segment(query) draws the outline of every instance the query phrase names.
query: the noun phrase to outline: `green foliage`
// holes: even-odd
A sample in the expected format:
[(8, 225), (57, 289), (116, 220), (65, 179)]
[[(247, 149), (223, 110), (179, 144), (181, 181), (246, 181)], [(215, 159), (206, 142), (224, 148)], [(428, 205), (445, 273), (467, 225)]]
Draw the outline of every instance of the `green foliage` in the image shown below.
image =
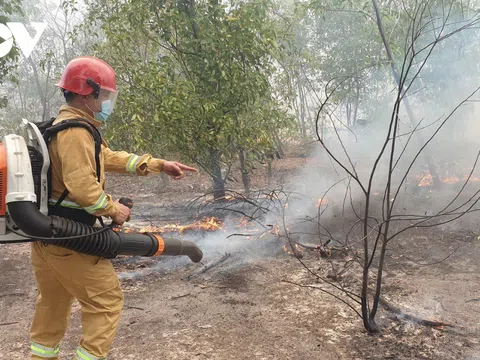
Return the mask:
[[(9, 53), (4, 57), (0, 58), (0, 85), (7, 81), (15, 82), (17, 80), (13, 74), (14, 69), (15, 70), (19, 56), (18, 48), (14, 45)], [(21, 0), (0, 0), (0, 24), (5, 24), (10, 21), (10, 17), (23, 14), (23, 12), (21, 4)], [(0, 106), (0, 108), (5, 107), (6, 106)]]
[(268, 0), (259, 0), (221, 4), (210, 1), (147, 2), (140, 0), (119, 1), (117, 0), (89, 2), (91, 20), (98, 20), (107, 39), (96, 47), (97, 53), (111, 63), (118, 73), (121, 92), (118, 107), (108, 129), (109, 142), (113, 145), (128, 144), (132, 150), (143, 149), (161, 154), (176, 153), (200, 165), (215, 178), (221, 163), (229, 166), (236, 161), (239, 150), (247, 152), (249, 168), (259, 158), (272, 151), (272, 135), (290, 124), (278, 101), (273, 96), (269, 79), (275, 70), (274, 61), (278, 54), (277, 35), (269, 13), (271, 6)]

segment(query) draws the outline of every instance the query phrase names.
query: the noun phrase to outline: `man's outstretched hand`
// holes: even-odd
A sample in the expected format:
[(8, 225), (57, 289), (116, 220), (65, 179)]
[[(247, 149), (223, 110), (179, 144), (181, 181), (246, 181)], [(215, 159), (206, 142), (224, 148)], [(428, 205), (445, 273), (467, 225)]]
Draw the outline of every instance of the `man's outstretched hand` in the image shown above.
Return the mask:
[(178, 162), (169, 161), (165, 161), (163, 164), (162, 171), (176, 180), (178, 180), (183, 179), (185, 175), (184, 172), (185, 171), (193, 172), (197, 172), (198, 170), (194, 168), (190, 167)]

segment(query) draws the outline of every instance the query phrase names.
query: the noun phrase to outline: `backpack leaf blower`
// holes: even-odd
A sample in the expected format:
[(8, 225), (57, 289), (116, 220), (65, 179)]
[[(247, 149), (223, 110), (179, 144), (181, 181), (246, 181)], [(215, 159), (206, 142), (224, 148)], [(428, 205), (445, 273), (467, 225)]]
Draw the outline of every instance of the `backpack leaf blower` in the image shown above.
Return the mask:
[(202, 261), (203, 253), (195, 243), (177, 239), (163, 238), (157, 234), (147, 233), (124, 233), (111, 226), (98, 228), (68, 219), (48, 214), (48, 200), (49, 188), (48, 173), (50, 166), (50, 159), (47, 145), (38, 127), (33, 123), (23, 120), (27, 135), (26, 138), (13, 134), (5, 136), (0, 144), (0, 243), (11, 243), (41, 241), (45, 243), (73, 250), (82, 253), (111, 259), (119, 255), (128, 255), (149, 257), (163, 255), (186, 255), (194, 262)]

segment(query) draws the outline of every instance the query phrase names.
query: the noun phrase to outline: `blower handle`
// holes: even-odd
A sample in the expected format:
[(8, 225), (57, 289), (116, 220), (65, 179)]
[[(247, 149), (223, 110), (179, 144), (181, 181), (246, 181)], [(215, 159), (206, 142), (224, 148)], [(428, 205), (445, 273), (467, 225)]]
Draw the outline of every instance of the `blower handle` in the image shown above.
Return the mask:
[[(119, 203), (131, 209), (133, 208), (133, 203), (132, 199), (125, 197), (123, 197), (119, 199)], [(118, 227), (119, 225), (112, 221), (111, 226), (114, 227)], [(128, 217), (126, 221), (128, 222), (130, 219), (130, 217)]]
[(131, 209), (133, 208), (133, 201), (129, 198), (125, 197), (123, 197), (119, 199), (119, 203), (120, 203), (125, 206)]

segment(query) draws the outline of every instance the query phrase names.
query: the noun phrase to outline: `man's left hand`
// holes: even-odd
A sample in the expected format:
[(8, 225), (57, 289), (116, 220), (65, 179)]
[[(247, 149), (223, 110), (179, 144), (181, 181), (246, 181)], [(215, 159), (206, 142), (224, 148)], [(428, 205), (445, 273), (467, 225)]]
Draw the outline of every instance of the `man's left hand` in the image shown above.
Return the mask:
[(185, 171), (193, 172), (197, 172), (198, 170), (194, 168), (190, 167), (178, 162), (169, 161), (165, 161), (163, 164), (162, 171), (176, 180), (178, 180), (183, 179), (185, 175), (184, 172)]

